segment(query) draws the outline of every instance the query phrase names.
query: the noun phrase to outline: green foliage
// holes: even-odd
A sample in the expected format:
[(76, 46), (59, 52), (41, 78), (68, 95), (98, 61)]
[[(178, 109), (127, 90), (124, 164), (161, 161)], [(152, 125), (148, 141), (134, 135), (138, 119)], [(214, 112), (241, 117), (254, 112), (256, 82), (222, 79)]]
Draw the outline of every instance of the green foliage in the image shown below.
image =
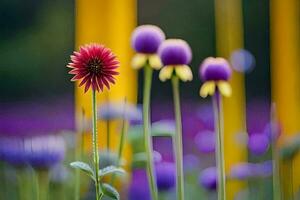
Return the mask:
[(108, 184), (104, 183), (103, 185), (102, 183), (102, 189), (104, 194), (109, 197), (116, 200), (120, 200), (120, 196), (118, 192), (115, 188)]
[(108, 175), (117, 173), (118, 174), (124, 174), (126, 173), (124, 169), (114, 166), (109, 166), (107, 167), (106, 167), (102, 169), (99, 170), (99, 178), (101, 178)]
[(76, 168), (74, 169), (78, 169), (82, 171), (92, 178), (95, 182), (95, 174), (92, 168), (86, 163), (80, 161), (76, 161), (71, 163), (70, 162), (71, 167)]

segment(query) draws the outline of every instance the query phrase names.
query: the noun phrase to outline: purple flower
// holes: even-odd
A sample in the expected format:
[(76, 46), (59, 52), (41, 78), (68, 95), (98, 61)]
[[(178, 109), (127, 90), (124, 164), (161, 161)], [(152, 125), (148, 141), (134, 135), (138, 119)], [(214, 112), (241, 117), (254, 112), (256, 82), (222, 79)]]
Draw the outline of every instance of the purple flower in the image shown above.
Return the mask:
[(195, 142), (199, 151), (203, 153), (210, 153), (215, 151), (215, 133), (212, 131), (207, 130), (198, 133), (195, 138)]
[(186, 41), (179, 39), (169, 39), (165, 41), (164, 41), (160, 47), (159, 48), (158, 52), (161, 60), (164, 66), (161, 70), (159, 76), (159, 77), (161, 81), (165, 81), (170, 78), (174, 75), (178, 76), (179, 79), (185, 82), (187, 81), (191, 81), (193, 79), (193, 75), (191, 70), (189, 66), (187, 65), (191, 62), (192, 56), (192, 52), (190, 47)]
[(52, 135), (47, 135), (49, 136), (39, 136), (25, 139), (24, 141), (24, 145), (26, 153), (27, 161), (29, 165), (36, 169), (48, 169), (55, 165), (59, 163), (64, 159), (65, 153), (65, 142), (63, 138), (64, 137)]
[(139, 53), (150, 54), (155, 54), (157, 51), (160, 45), (165, 39), (165, 35), (163, 31), (158, 27), (153, 25), (143, 25), (138, 27), (134, 30), (134, 31), (132, 35), (132, 46), (135, 50), (135, 51)]
[(257, 175), (256, 164), (250, 163), (240, 163), (233, 166), (232, 166), (230, 174), (230, 177), (235, 179), (242, 180), (247, 179), (253, 177), (255, 177)]
[(216, 167), (210, 167), (205, 169), (201, 172), (201, 173), (199, 177), (199, 184), (206, 189), (211, 190), (216, 190), (217, 186), (217, 171)]
[(155, 167), (156, 169), (156, 178), (157, 186), (160, 191), (165, 191), (170, 189), (174, 187), (175, 185), (175, 176), (176, 172), (175, 168), (174, 163), (162, 162), (161, 163), (157, 163)]
[(201, 64), (199, 73), (201, 78), (205, 81), (218, 81), (222, 80), (227, 81), (230, 77), (232, 72), (228, 62), (223, 58), (217, 58), (209, 57), (205, 59), (202, 64)]
[(119, 102), (108, 102), (110, 103), (105, 103), (101, 105), (98, 112), (98, 116), (100, 119), (109, 120), (117, 119), (121, 119), (125, 118), (126, 120), (135, 121), (141, 121), (142, 117), (142, 114), (140, 109), (139, 109), (134, 105), (129, 103)]
[(129, 188), (128, 195), (128, 200), (151, 200), (150, 192), (149, 190), (147, 178), (147, 175), (144, 169), (137, 169), (132, 172), (132, 180)]
[(248, 147), (252, 154), (253, 153), (255, 155), (260, 155), (265, 154), (269, 147), (269, 141), (268, 137), (264, 134), (259, 134), (258, 133), (250, 135), (248, 143)]
[(232, 66), (236, 71), (244, 73), (249, 72), (253, 70), (255, 66), (255, 59), (253, 55), (248, 51), (244, 49), (238, 49), (233, 52), (232, 53), (230, 57), (230, 61)]
[(281, 128), (279, 124), (280, 123), (269, 122), (271, 123), (268, 123), (265, 127), (263, 131), (263, 135), (264, 134), (268, 137), (270, 141), (274, 141), (278, 139), (281, 133)]
[(241, 180), (246, 180), (252, 178), (262, 178), (267, 177), (272, 175), (272, 161), (264, 161), (266, 162), (258, 163), (240, 163), (233, 166), (232, 167), (230, 173), (230, 178)]
[(26, 153), (25, 151), (23, 139), (14, 137), (10, 137), (12, 138), (1, 138), (0, 141), (0, 160), (1, 160), (10, 164), (16, 167), (24, 167), (27, 163)]
[(184, 166), (183, 166), (185, 171), (191, 171), (199, 169), (200, 163), (200, 162), (199, 158), (195, 155), (191, 154), (186, 154), (188, 155), (184, 155), (183, 158)]
[(160, 46), (158, 51), (163, 64), (166, 66), (169, 65), (187, 65), (191, 62), (192, 56), (192, 52), (190, 47), (186, 41), (179, 39), (169, 39), (165, 41), (164, 41), (161, 46)]

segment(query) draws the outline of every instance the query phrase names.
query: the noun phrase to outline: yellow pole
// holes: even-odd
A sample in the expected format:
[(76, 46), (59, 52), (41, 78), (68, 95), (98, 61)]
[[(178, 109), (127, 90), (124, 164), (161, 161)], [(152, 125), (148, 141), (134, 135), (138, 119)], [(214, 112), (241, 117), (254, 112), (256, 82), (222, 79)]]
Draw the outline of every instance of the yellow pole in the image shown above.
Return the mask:
[[(283, 135), (282, 139), (293, 136), (300, 131), (300, 124), (299, 122), (300, 116), (299, 100), (300, 102), (299, 84), (300, 66), (299, 62), (300, 48), (299, 28), (300, 24), (299, 15), (300, 17), (300, 4), (299, 0), (270, 0), (270, 10), (271, 48), (272, 98), (276, 105), (279, 122), (281, 123)], [(292, 165), (282, 165), (282, 169), (284, 174), (282, 177), (283, 181), (282, 180), (283, 191), (285, 199), (289, 199), (293, 193), (300, 189), (300, 171), (299, 167), (300, 163), (300, 157), (298, 156)], [(289, 176), (289, 175), (283, 171), (293, 169), (293, 174)]]
[[(245, 92), (244, 77), (241, 73), (234, 72), (230, 83), (232, 87), (233, 92), (232, 96), (228, 98), (224, 98), (224, 126), (225, 164), (225, 170), (227, 174), (231, 167), (231, 166), (239, 162), (245, 161), (247, 158), (246, 148), (236, 143), (236, 134), (243, 132), (244, 133), (246, 132), (245, 117)], [(243, 47), (243, 36), (242, 7), (241, 0), (215, 0), (215, 17), (216, 35), (217, 55), (228, 59), (232, 51)], [(227, 199), (232, 200), (239, 190), (243, 187), (242, 183), (235, 181), (229, 181), (226, 189)]]
[[(120, 74), (117, 78), (116, 84), (112, 86), (111, 91), (97, 94), (98, 105), (102, 103), (108, 99), (112, 101), (122, 101), (126, 98), (128, 102), (134, 103), (136, 102), (137, 82), (136, 73), (130, 68), (130, 62), (132, 53), (130, 45), (130, 36), (132, 31), (136, 25), (136, 0), (128, 0), (124, 1), (114, 0), (76, 0), (76, 19), (75, 42), (76, 50), (80, 45), (92, 43), (101, 43), (112, 49), (117, 56), (121, 64), (121, 66), (119, 70)], [(80, 126), (82, 109), (84, 109), (87, 118), (91, 118), (91, 91), (84, 95), (83, 88), (78, 88), (76, 84), (75, 90), (76, 118), (77, 126)], [(117, 149), (119, 141), (119, 131), (116, 130), (121, 126), (114, 121), (111, 125), (111, 146), (113, 150)], [(99, 144), (102, 149), (106, 147), (106, 123), (103, 122), (99, 122)], [(130, 149), (128, 143), (124, 153), (127, 159), (130, 157)], [(90, 134), (86, 134), (88, 138), (85, 138), (86, 146), (90, 147)]]

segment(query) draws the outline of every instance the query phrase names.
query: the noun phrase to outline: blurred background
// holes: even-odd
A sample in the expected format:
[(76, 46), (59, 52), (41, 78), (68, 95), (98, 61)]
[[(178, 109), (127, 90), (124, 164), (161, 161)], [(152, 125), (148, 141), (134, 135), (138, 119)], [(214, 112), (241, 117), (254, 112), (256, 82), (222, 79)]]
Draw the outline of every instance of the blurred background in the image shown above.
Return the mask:
[[(233, 97), (224, 100), (225, 124), (225, 149), (226, 171), (228, 175), (228, 199), (274, 199), (273, 170), (274, 152), (273, 145), (280, 146), (280, 184), (284, 200), (297, 199), (300, 184), (299, 155), (300, 142), (298, 134), (300, 127), (298, 120), (300, 116), (299, 64), (298, 59), (300, 47), (299, 37), (300, 17), (299, 0), (262, 0), (258, 1), (240, 0), (217, 0), (213, 1), (201, 0), (154, 0), (150, 1), (134, 0), (76, 0), (38, 0), (0, 0), (0, 131), (1, 141), (10, 136), (30, 137), (34, 136), (63, 135), (67, 150), (63, 151), (61, 146), (57, 155), (66, 154), (65, 159), (56, 159), (65, 166), (64, 170), (48, 166), (55, 175), (57, 171), (68, 171), (54, 177), (51, 189), (56, 192), (52, 197), (61, 198), (56, 186), (68, 181), (67, 188), (71, 195), (74, 189), (65, 175), (75, 172), (67, 167), (76, 149), (76, 138), (82, 127), (82, 118), (90, 119), (90, 94), (86, 95), (71, 82), (66, 66), (72, 53), (82, 44), (94, 42), (103, 43), (112, 49), (120, 57), (121, 65), (120, 79), (109, 95), (105, 92), (99, 95), (99, 102), (121, 100), (127, 97), (131, 103), (142, 104), (143, 71), (136, 72), (131, 69), (130, 63), (133, 53), (130, 42), (130, 34), (137, 25), (152, 24), (159, 26), (165, 33), (168, 38), (183, 38), (190, 44), (193, 54), (191, 66), (194, 77), (193, 81), (181, 85), (185, 165), (188, 200), (198, 198), (216, 199), (215, 187), (216, 181), (214, 170), (204, 171), (215, 165), (214, 154), (213, 116), (210, 99), (199, 98), (199, 89), (202, 83), (198, 77), (199, 64), (208, 56), (221, 56), (227, 58), (234, 69), (234, 74), (231, 83), (233, 90)], [(156, 71), (153, 76), (152, 97), (152, 122), (174, 119), (171, 84), (160, 82)], [(131, 179), (121, 193), (128, 196), (129, 200), (141, 199), (138, 195), (149, 196), (145, 174), (133, 163), (125, 168), (131, 172)], [(163, 162), (173, 163), (171, 138), (159, 137), (154, 139), (154, 148)], [(135, 133), (141, 133), (133, 123), (133, 129), (129, 131), (127, 152), (125, 157), (130, 159), (140, 151), (135, 149)], [(117, 148), (120, 120), (106, 126), (103, 119), (99, 125), (104, 133), (110, 126), (114, 127), (113, 148)], [(168, 181), (168, 188), (161, 191), (163, 199), (174, 199), (172, 179)], [(88, 191), (92, 191), (84, 178), (81, 192), (83, 199), (93, 199)], [(8, 181), (5, 185), (14, 184), (10, 177), (12, 172), (4, 167), (1, 177)], [(90, 134), (85, 134), (84, 150), (89, 149)], [(13, 159), (10, 164), (15, 165), (20, 158), (8, 151)], [(6, 194), (0, 189), (0, 200)], [(251, 193), (256, 193), (261, 196), (251, 197)], [(0, 147), (0, 159), (5, 160), (5, 156), (1, 157), (2, 152)], [(74, 199), (66, 194), (65, 199)], [(59, 145), (50, 146), (55, 150)], [(168, 172), (173, 170), (167, 167)]]

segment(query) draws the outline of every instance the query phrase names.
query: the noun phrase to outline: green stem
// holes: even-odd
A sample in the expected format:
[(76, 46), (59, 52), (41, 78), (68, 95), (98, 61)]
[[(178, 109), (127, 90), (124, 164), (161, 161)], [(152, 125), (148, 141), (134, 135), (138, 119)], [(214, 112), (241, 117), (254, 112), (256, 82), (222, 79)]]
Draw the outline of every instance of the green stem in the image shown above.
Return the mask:
[(174, 138), (174, 145), (176, 168), (177, 175), (176, 184), (177, 199), (180, 200), (184, 200), (184, 184), (183, 163), (183, 155), (182, 134), (181, 113), (180, 103), (179, 86), (179, 80), (177, 76), (173, 76), (172, 79), (173, 97), (174, 101), (174, 105), (176, 124), (176, 134)]
[(225, 173), (224, 146), (223, 142), (224, 140), (223, 115), (222, 100), (221, 96), (217, 91), (213, 97), (213, 106), (214, 110), (215, 126), (216, 146), (216, 161), (218, 172), (218, 200), (226, 200), (226, 182)]
[(110, 148), (110, 121), (108, 118), (106, 122), (107, 130), (107, 142), (106, 140), (107, 146), (106, 144), (107, 148), (108, 149), (106, 149), (108, 154), (109, 154)]
[(99, 177), (98, 172), (99, 174), (99, 159), (98, 144), (97, 125), (97, 112), (96, 95), (96, 91), (94, 90), (92, 90), (92, 116), (93, 114), (92, 121), (93, 127), (92, 131), (93, 139), (93, 157), (95, 173), (95, 182), (96, 196), (96, 200), (100, 200), (102, 195), (101, 185), (100, 184)]
[(47, 170), (39, 170), (37, 171), (36, 172), (36, 199), (39, 200), (47, 200), (48, 198), (49, 180), (49, 175)]
[(144, 137), (145, 149), (147, 157), (147, 172), (148, 178), (151, 194), (153, 200), (157, 200), (158, 198), (158, 193), (156, 185), (156, 181), (154, 171), (153, 152), (152, 139), (150, 127), (150, 99), (151, 87), (153, 70), (150, 66), (146, 65), (144, 68), (144, 80), (143, 101), (143, 127)]
[(22, 200), (30, 200), (30, 186), (28, 181), (26, 180), (28, 180), (27, 173), (26, 169), (19, 169), (17, 174), (18, 178), (19, 195), (19, 199)]
[(278, 149), (277, 148), (276, 140), (274, 139), (271, 144), (272, 145), (273, 169), (273, 199), (276, 200), (281, 200), (281, 195), (280, 180), (279, 163)]

